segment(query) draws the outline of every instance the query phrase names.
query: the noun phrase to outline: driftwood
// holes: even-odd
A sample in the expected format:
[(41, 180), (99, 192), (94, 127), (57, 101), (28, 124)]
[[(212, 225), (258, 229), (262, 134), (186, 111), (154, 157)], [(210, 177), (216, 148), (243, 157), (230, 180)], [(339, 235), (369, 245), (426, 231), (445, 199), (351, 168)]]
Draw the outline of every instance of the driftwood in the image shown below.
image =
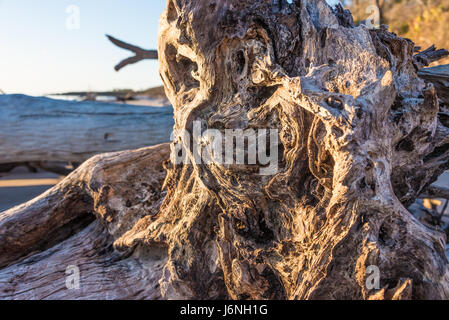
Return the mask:
[(419, 196), (422, 198), (437, 198), (448, 199), (449, 201), (449, 188), (437, 186), (430, 186)]
[[(323, 1), (303, 1), (290, 5), (281, 0), (276, 7), (269, 2), (246, 2), (230, 1), (212, 6), (172, 1), (161, 21), (160, 47), (161, 73), (169, 96), (175, 107), (176, 129), (191, 130), (193, 120), (199, 120), (206, 129), (275, 127), (279, 129), (281, 144), (280, 172), (270, 177), (260, 177), (242, 168), (216, 165), (176, 166), (168, 172), (169, 190), (160, 214), (163, 227), (152, 231), (156, 224), (150, 224), (141, 242), (149, 243), (176, 230), (177, 238), (170, 237), (164, 241), (170, 248), (167, 276), (160, 281), (166, 297), (191, 297), (272, 298), (308, 299), (449, 298), (447, 259), (445, 253), (445, 235), (442, 230), (428, 228), (417, 221), (406, 209), (430, 183), (447, 168), (449, 155), (449, 130), (438, 121), (438, 102), (434, 88), (417, 78), (413, 42), (398, 37), (383, 28), (377, 30), (348, 26), (349, 20), (333, 13)], [(372, 265), (380, 270), (380, 288), (365, 285)], [(218, 254), (217, 269), (202, 267), (210, 256), (216, 257), (214, 249)], [(216, 26), (206, 34), (202, 31), (205, 25)], [(186, 139), (178, 141), (188, 149)], [(190, 205), (181, 205), (195, 196)], [(215, 288), (224, 281), (222, 291)], [(203, 231), (216, 228), (213, 234)]]
[[(106, 296), (111, 298), (258, 299), (449, 299), (449, 269), (445, 252), (446, 236), (442, 229), (421, 224), (407, 209), (449, 165), (449, 129), (442, 120), (435, 88), (418, 77), (413, 43), (388, 32), (385, 28), (369, 30), (364, 26), (354, 27), (346, 11), (332, 9), (321, 0), (283, 1), (236, 0), (216, 1), (169, 0), (160, 21), (160, 73), (175, 111), (175, 135), (164, 185), (165, 194), (160, 191), (162, 178), (161, 161), (168, 156), (168, 145), (137, 151), (97, 157), (84, 164), (59, 185), (38, 199), (0, 215), (0, 278), (2, 298), (97, 298)], [(277, 170), (258, 174), (267, 166), (259, 160), (249, 164), (223, 163), (217, 160), (224, 151), (207, 137), (196, 138), (194, 132), (198, 122), (200, 130), (211, 129), (224, 134), (226, 129), (278, 129), (278, 135), (264, 141), (267, 130), (257, 136), (278, 156)], [(68, 263), (81, 269), (80, 291), (64, 289), (64, 271)], [(213, 149), (211, 161), (200, 163), (193, 143)], [(372, 270), (378, 270), (378, 285), (370, 285)], [(179, 162), (180, 155), (185, 155), (189, 161)]]
[[(449, 107), (449, 65), (441, 65), (439, 66), (421, 69), (418, 73), (419, 76), (429, 82), (433, 83), (437, 91), (438, 96), (441, 101), (445, 104), (448, 109)], [(445, 116), (449, 121), (449, 113), (446, 112)]]
[(32, 97), (20, 95), (1, 95), (0, 101), (0, 164), (23, 162), (37, 162), (39, 168), (47, 165), (41, 161), (83, 162), (94, 155), (102, 153), (138, 148), (170, 141), (173, 112), (171, 107), (145, 107), (93, 102), (74, 102)]
[(449, 56), (449, 51), (445, 49), (438, 49), (438, 51), (434, 45), (433, 45), (428, 48), (422, 51), (415, 55), (415, 58), (414, 56), (416, 62), (421, 68), (429, 65), (433, 62), (437, 61), (448, 56)]
[(125, 59), (115, 66), (115, 71), (119, 71), (127, 65), (136, 63), (143, 60), (147, 59), (158, 60), (158, 52), (155, 50), (146, 50), (136, 46), (117, 39), (109, 35), (106, 35), (109, 40), (114, 44), (119, 47), (134, 52), (135, 56)]

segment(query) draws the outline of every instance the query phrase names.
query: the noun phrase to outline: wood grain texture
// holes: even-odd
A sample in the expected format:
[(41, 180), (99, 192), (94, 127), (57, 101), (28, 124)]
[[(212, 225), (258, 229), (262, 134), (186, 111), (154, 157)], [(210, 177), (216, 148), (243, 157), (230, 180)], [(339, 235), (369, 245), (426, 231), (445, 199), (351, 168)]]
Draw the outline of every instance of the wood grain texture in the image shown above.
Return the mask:
[(126, 59), (122, 60), (120, 63), (115, 66), (115, 71), (119, 71), (128, 65), (136, 63), (146, 59), (158, 60), (158, 52), (155, 50), (146, 50), (134, 45), (125, 42), (115, 38), (109, 35), (106, 35), (109, 40), (114, 44), (119, 47), (130, 51), (134, 53), (135, 55)]
[[(167, 178), (168, 191), (157, 222), (150, 223), (146, 232), (130, 238), (144, 243), (163, 242), (170, 247), (165, 279), (160, 280), (163, 297), (257, 299), (367, 299), (382, 298), (449, 299), (449, 275), (445, 253), (446, 237), (442, 229), (425, 227), (406, 208), (449, 166), (449, 128), (439, 121), (439, 106), (434, 86), (420, 79), (416, 72), (422, 67), (414, 53), (414, 44), (387, 31), (385, 27), (373, 30), (353, 25), (348, 12), (330, 7), (321, 0), (281, 1), (193, 1), (168, 0), (167, 9), (160, 20), (159, 52), (160, 70), (168, 95), (175, 109), (175, 130), (191, 132), (195, 119), (205, 129), (278, 128), (281, 143), (280, 172), (268, 177), (255, 174), (254, 167), (221, 165), (217, 163), (188, 166), (172, 165)], [(380, 271), (380, 289), (367, 287), (368, 268), (375, 265)], [(190, 151), (189, 142), (181, 136), (175, 142)]]
[[(157, 299), (161, 297), (158, 283), (167, 255), (165, 246), (133, 247), (126, 248), (122, 246), (120, 251), (114, 250), (114, 242), (135, 225), (142, 218), (155, 216), (165, 194), (161, 189), (165, 174), (162, 164), (169, 155), (169, 145), (165, 144), (142, 149), (102, 155), (92, 158), (57, 185), (39, 197), (23, 205), (14, 208), (0, 214), (0, 299)], [(80, 270), (80, 290), (69, 290), (66, 286), (66, 270), (68, 266), (77, 266)]]
[(424, 68), (418, 71), (418, 75), (422, 78), (429, 82), (433, 83), (437, 91), (438, 96), (445, 105), (449, 108), (449, 65), (441, 65), (436, 67)]
[[(444, 106), (440, 106), (434, 86), (419, 78), (413, 43), (387, 31), (385, 27), (373, 30), (354, 26), (347, 10), (329, 8), (324, 0), (269, 1), (251, 0), (169, 0), (160, 20), (159, 48), (160, 72), (168, 95), (174, 107), (175, 135), (170, 152), (167, 145), (97, 157), (87, 162), (59, 185), (38, 199), (2, 214), (0, 220), (0, 275), (2, 298), (101, 298), (103, 290), (115, 298), (209, 299), (449, 299), (449, 268), (445, 252), (446, 236), (441, 228), (421, 223), (408, 209), (449, 166), (449, 125), (443, 120)], [(203, 129), (277, 129), (279, 133), (279, 170), (267, 176), (255, 174), (262, 164), (180, 163), (175, 161), (180, 145), (191, 161), (196, 157), (184, 132), (192, 133), (193, 121), (199, 121)], [(69, 293), (56, 284), (53, 268), (46, 272), (44, 267), (68, 258), (70, 251), (87, 271), (87, 287), (97, 281), (100, 288), (94, 295)], [(379, 287), (367, 286), (372, 266), (379, 269)], [(128, 280), (143, 270), (148, 271), (141, 283)], [(114, 279), (103, 276), (105, 268), (115, 275)], [(141, 249), (147, 253), (145, 261), (140, 258)], [(114, 246), (104, 252), (104, 243)]]
[(47, 98), (18, 95), (0, 95), (0, 159), (0, 163), (6, 163), (36, 161), (51, 161), (82, 162), (93, 156), (101, 153), (140, 148), (169, 141), (173, 123), (173, 113), (171, 107), (144, 107), (95, 102), (78, 102), (55, 100)]

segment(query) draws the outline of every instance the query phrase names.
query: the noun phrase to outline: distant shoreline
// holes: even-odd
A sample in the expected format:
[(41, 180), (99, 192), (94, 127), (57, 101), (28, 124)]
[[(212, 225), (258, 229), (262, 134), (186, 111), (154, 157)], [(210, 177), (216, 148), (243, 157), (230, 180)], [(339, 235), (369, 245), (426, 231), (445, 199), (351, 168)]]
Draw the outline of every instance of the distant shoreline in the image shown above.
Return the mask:
[[(47, 97), (55, 99), (59, 99), (77, 101), (91, 100), (101, 102), (115, 103), (124, 104), (144, 106), (166, 106), (171, 105), (165, 94), (164, 87), (160, 86), (160, 87), (151, 88), (146, 90), (136, 91), (129, 89), (118, 89), (111, 91), (101, 91), (97, 92), (93, 91), (89, 92), (85, 91), (66, 92), (62, 93), (55, 93), (44, 95)], [(90, 98), (94, 96), (94, 99)]]
[(129, 89), (117, 89), (110, 91), (76, 91), (72, 92), (54, 93), (47, 94), (47, 96), (86, 96), (90, 94), (94, 94), (98, 96), (103, 96), (122, 97), (128, 95), (148, 96), (152, 98), (157, 97), (159, 98), (166, 97), (163, 85), (158, 87), (156, 87), (144, 90), (136, 91)]

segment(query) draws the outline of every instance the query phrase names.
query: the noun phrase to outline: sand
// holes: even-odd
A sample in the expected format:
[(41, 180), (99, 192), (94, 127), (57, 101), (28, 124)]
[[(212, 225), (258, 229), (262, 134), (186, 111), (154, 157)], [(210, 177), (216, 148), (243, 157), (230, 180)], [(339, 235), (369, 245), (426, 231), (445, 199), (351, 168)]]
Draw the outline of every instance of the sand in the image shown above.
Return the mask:
[(18, 167), (8, 174), (0, 173), (0, 212), (1, 212), (26, 202), (38, 196), (59, 182), (63, 178), (55, 174), (44, 172), (31, 173), (24, 167)]

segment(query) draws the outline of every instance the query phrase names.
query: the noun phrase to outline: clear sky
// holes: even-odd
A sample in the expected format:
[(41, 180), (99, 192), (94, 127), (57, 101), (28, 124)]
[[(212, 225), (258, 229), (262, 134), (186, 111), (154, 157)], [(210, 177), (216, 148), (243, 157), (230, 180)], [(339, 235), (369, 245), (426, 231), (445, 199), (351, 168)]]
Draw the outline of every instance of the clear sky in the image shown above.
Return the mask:
[[(106, 39), (105, 34), (110, 34), (118, 38), (147, 49), (157, 49), (158, 18), (166, 6), (166, 0), (0, 0), (0, 89), (6, 93), (22, 93), (34, 95), (72, 91), (103, 91), (122, 88), (128, 88), (136, 90), (157, 86), (162, 84), (158, 74), (158, 62), (147, 60), (134, 65), (128, 66), (117, 73), (113, 68), (119, 61), (129, 56), (128, 51), (116, 47)], [(331, 3), (339, 0), (327, 0)]]
[(134, 65), (128, 66), (117, 73), (113, 68), (120, 60), (129, 56), (129, 52), (116, 47), (106, 39), (105, 34), (110, 34), (118, 38), (148, 49), (156, 49), (158, 20), (166, 4), (166, 0), (0, 0), (0, 89), (7, 93), (22, 93), (36, 95), (68, 91), (96, 91), (120, 88), (143, 89), (161, 84), (158, 73), (157, 61), (144, 61)]

